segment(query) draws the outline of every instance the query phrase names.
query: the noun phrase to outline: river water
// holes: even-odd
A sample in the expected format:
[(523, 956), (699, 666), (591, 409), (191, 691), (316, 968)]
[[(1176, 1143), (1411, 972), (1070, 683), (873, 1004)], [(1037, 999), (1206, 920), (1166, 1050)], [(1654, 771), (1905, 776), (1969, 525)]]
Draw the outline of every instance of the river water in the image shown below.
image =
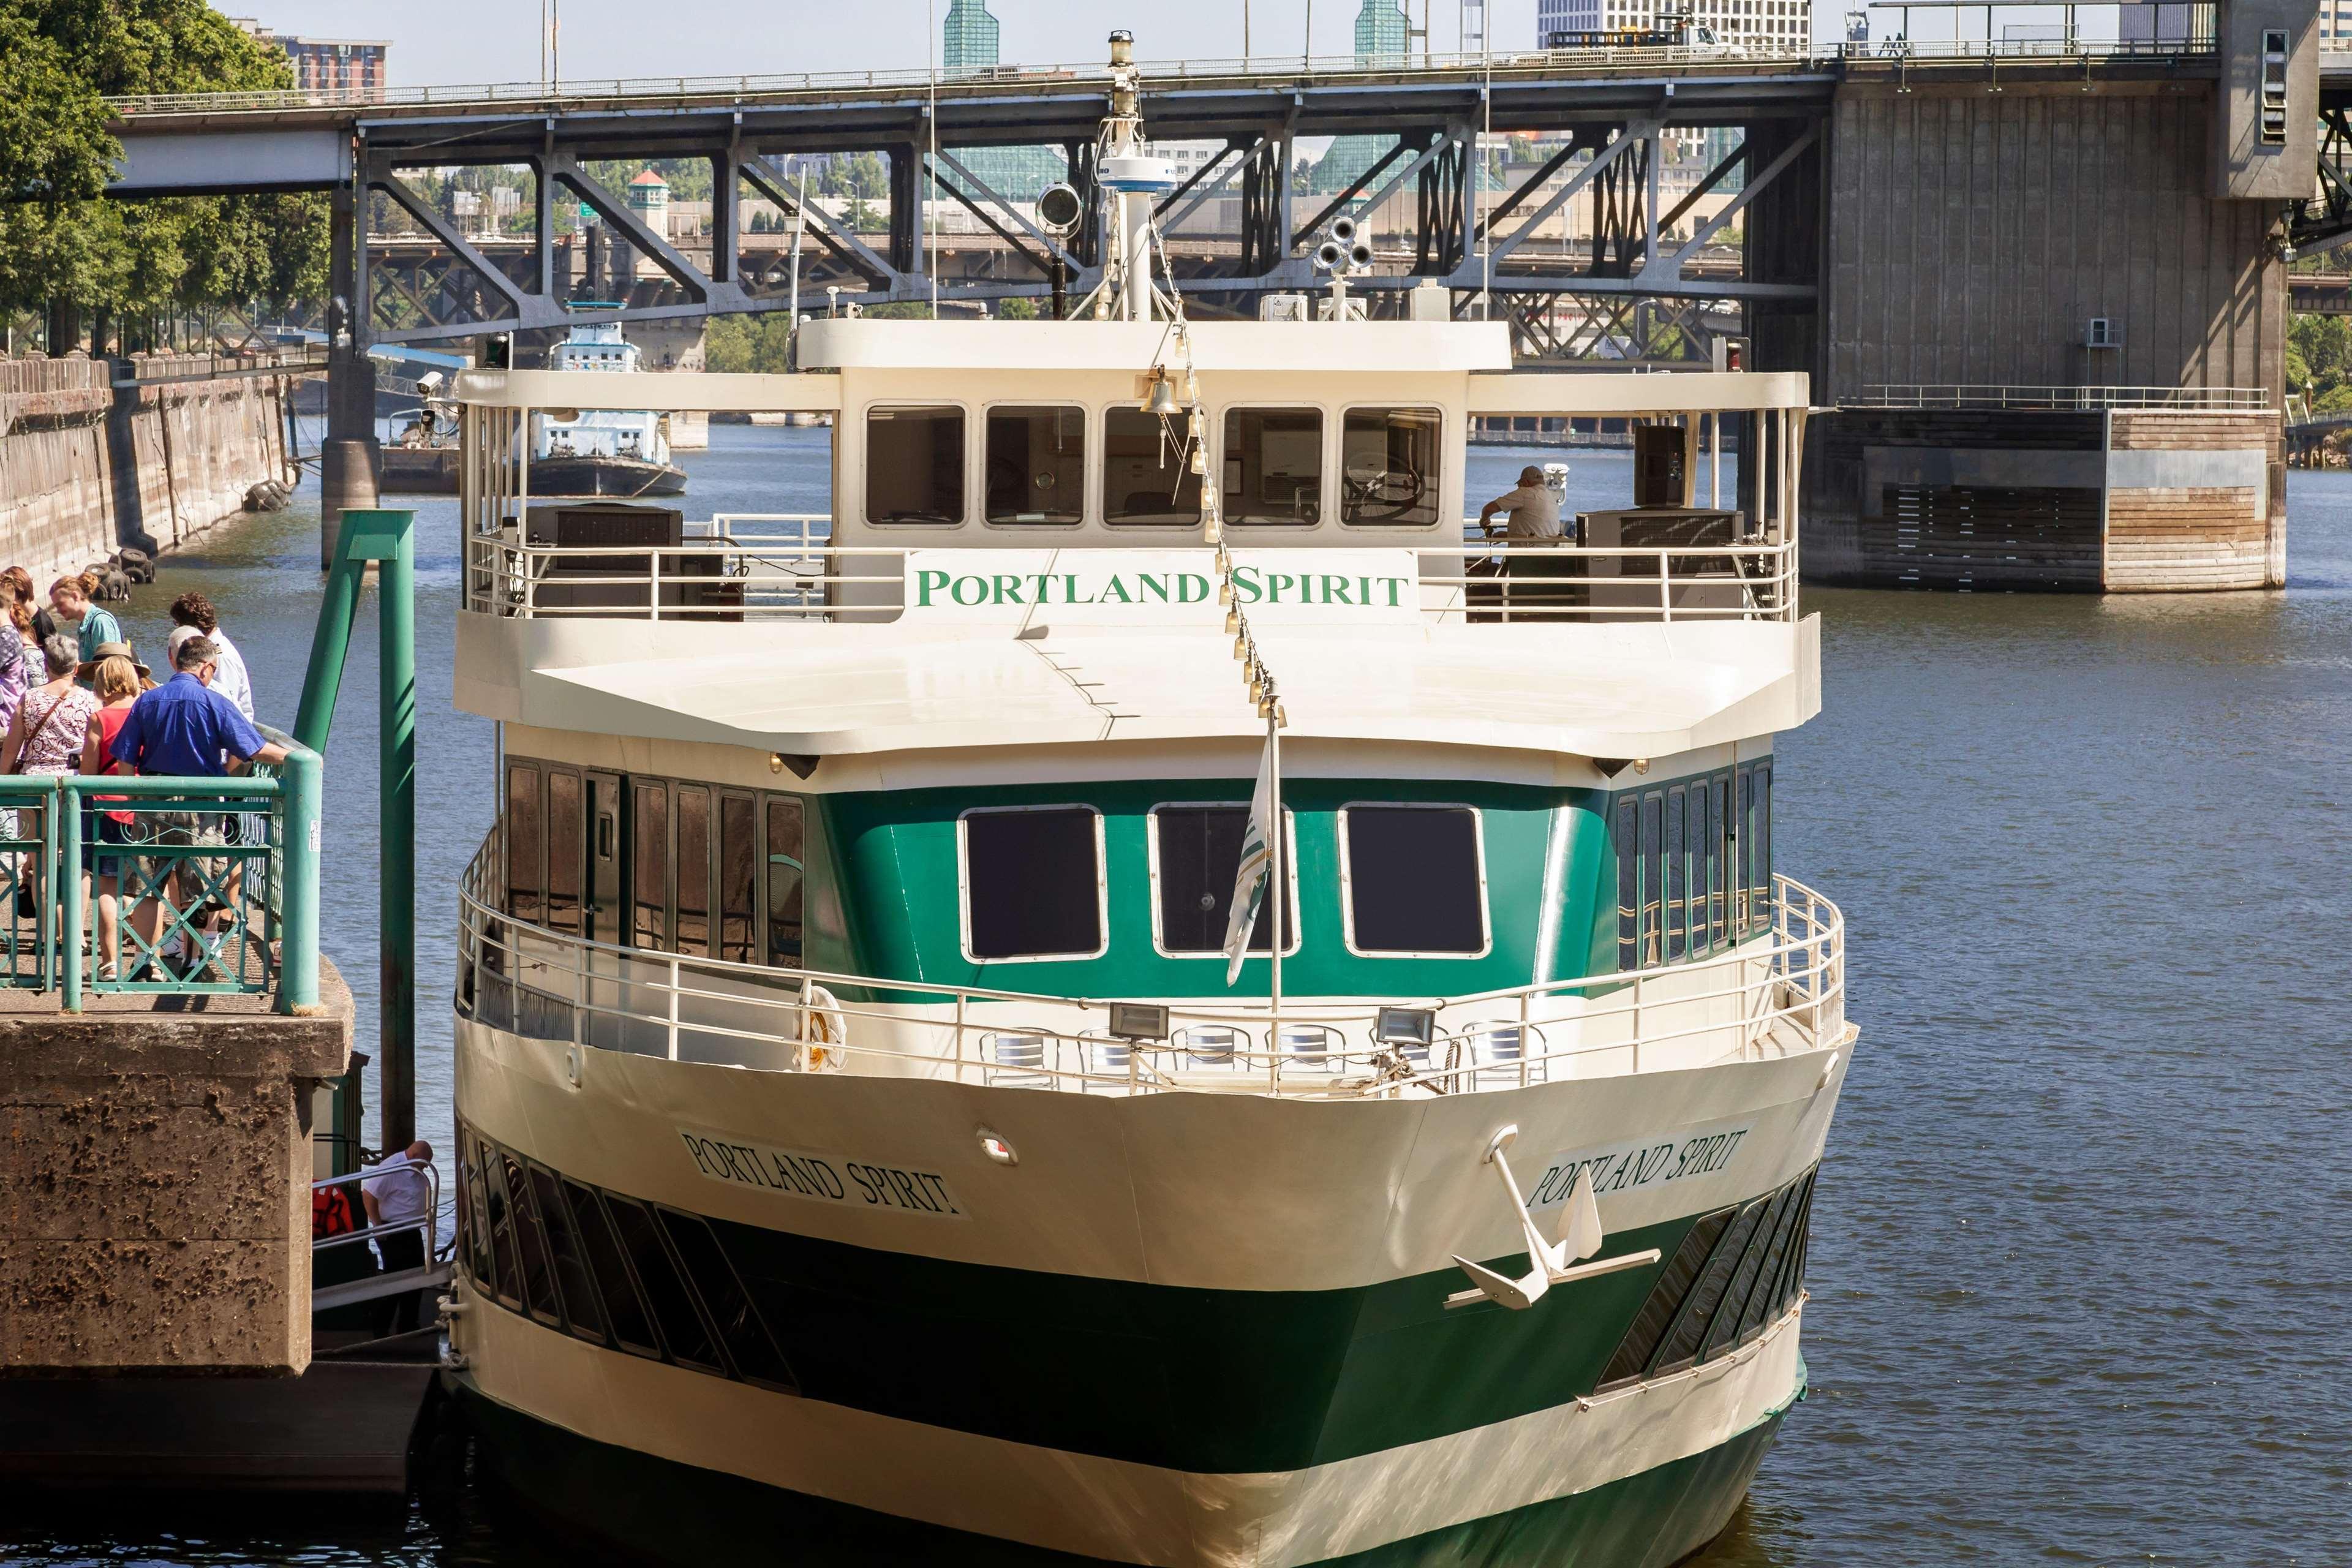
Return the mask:
[[(2352, 474), (2291, 475), (2291, 582), (2284, 593), (2121, 599), (1809, 591), (1823, 619), (1823, 714), (1778, 744), (1778, 866), (1837, 900), (1851, 921), (1850, 1014), (1864, 1028), (1815, 1202), (1805, 1343), (1812, 1383), (1727, 1533), (1698, 1561), (1715, 1568), (1822, 1563), (2352, 1563), (2352, 1289), (2344, 1221), (2352, 1212), (2352, 991), (2342, 953), (2352, 921)], [(0, 1509), (0, 1563), (151, 1564), (580, 1563), (481, 1487), (374, 1513), (266, 1505)], [(419, 497), (421, 1127), (437, 1141), (449, 1127), (449, 994), (455, 879), (489, 819), (491, 727), (450, 709), (450, 641), (459, 579), (455, 502)], [(172, 564), (121, 617), (143, 651), (159, 647), (172, 594), (203, 587), (247, 656), (266, 719), (290, 723), (319, 599), (314, 486), (288, 512), (225, 527)], [(374, 668), (371, 599), (328, 756), (327, 947), (358, 994), (363, 1046), (374, 1036)], [(827, 432), (718, 426), (710, 452), (688, 455), (690, 510), (825, 510)], [(1574, 505), (1622, 504), (1631, 484), (1625, 454), (1475, 452), (1473, 500), (1507, 489), (1521, 460), (1568, 458)]]

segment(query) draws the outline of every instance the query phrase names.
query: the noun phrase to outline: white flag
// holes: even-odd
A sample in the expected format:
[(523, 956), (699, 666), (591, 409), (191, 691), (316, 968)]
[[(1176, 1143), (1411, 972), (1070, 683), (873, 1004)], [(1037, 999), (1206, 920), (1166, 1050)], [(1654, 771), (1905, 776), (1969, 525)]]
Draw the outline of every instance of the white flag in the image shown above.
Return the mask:
[(1228, 960), (1226, 984), (1232, 987), (1241, 972), (1267, 884), (1271, 863), (1269, 824), (1279, 821), (1275, 798), (1274, 753), (1271, 740), (1263, 753), (1247, 819), (1229, 913), (1223, 952)]

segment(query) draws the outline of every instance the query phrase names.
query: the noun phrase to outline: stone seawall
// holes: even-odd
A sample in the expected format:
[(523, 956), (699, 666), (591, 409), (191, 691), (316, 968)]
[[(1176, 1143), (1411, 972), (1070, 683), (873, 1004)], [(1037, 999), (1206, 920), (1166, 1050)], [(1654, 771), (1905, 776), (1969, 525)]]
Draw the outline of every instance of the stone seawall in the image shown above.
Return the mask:
[(248, 374), (258, 362), (229, 356), (143, 356), (122, 362), (35, 358), (0, 362), (0, 564), (23, 564), (42, 588), (58, 574), (106, 560), (126, 545), (161, 555), (242, 510), (246, 494), (257, 482), (294, 478), (286, 438), (289, 375)]

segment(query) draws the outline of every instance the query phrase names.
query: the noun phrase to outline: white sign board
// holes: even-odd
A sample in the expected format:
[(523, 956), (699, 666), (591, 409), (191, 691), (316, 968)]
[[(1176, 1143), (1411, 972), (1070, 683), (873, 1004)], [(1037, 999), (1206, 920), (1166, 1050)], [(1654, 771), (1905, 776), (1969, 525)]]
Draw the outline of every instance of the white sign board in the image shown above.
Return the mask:
[[(1197, 626), (1221, 623), (1213, 552), (1206, 549), (916, 550), (905, 557), (904, 619), (1051, 625)], [(1406, 549), (1330, 549), (1234, 550), (1235, 596), (1244, 613), (1255, 624), (1407, 624), (1420, 619), (1421, 592), (1414, 552)]]

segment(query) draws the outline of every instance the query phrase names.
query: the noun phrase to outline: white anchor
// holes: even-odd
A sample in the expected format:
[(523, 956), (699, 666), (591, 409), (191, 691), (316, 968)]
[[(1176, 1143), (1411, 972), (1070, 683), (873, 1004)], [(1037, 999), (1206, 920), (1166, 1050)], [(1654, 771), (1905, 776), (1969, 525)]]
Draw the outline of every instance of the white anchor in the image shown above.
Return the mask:
[(1581, 1263), (1599, 1250), (1605, 1238), (1588, 1166), (1580, 1168), (1572, 1189), (1559, 1216), (1557, 1239), (1547, 1241), (1537, 1226), (1504, 1155), (1519, 1133), (1515, 1123), (1496, 1131), (1483, 1158), (1498, 1172), (1527, 1245), (1528, 1272), (1517, 1280), (1456, 1254), (1453, 1258), (1477, 1288), (1448, 1296), (1444, 1305), (1450, 1310), (1488, 1300), (1515, 1310), (1527, 1309), (1544, 1296), (1552, 1285), (1654, 1264), (1663, 1255), (1654, 1247), (1589, 1264)]

